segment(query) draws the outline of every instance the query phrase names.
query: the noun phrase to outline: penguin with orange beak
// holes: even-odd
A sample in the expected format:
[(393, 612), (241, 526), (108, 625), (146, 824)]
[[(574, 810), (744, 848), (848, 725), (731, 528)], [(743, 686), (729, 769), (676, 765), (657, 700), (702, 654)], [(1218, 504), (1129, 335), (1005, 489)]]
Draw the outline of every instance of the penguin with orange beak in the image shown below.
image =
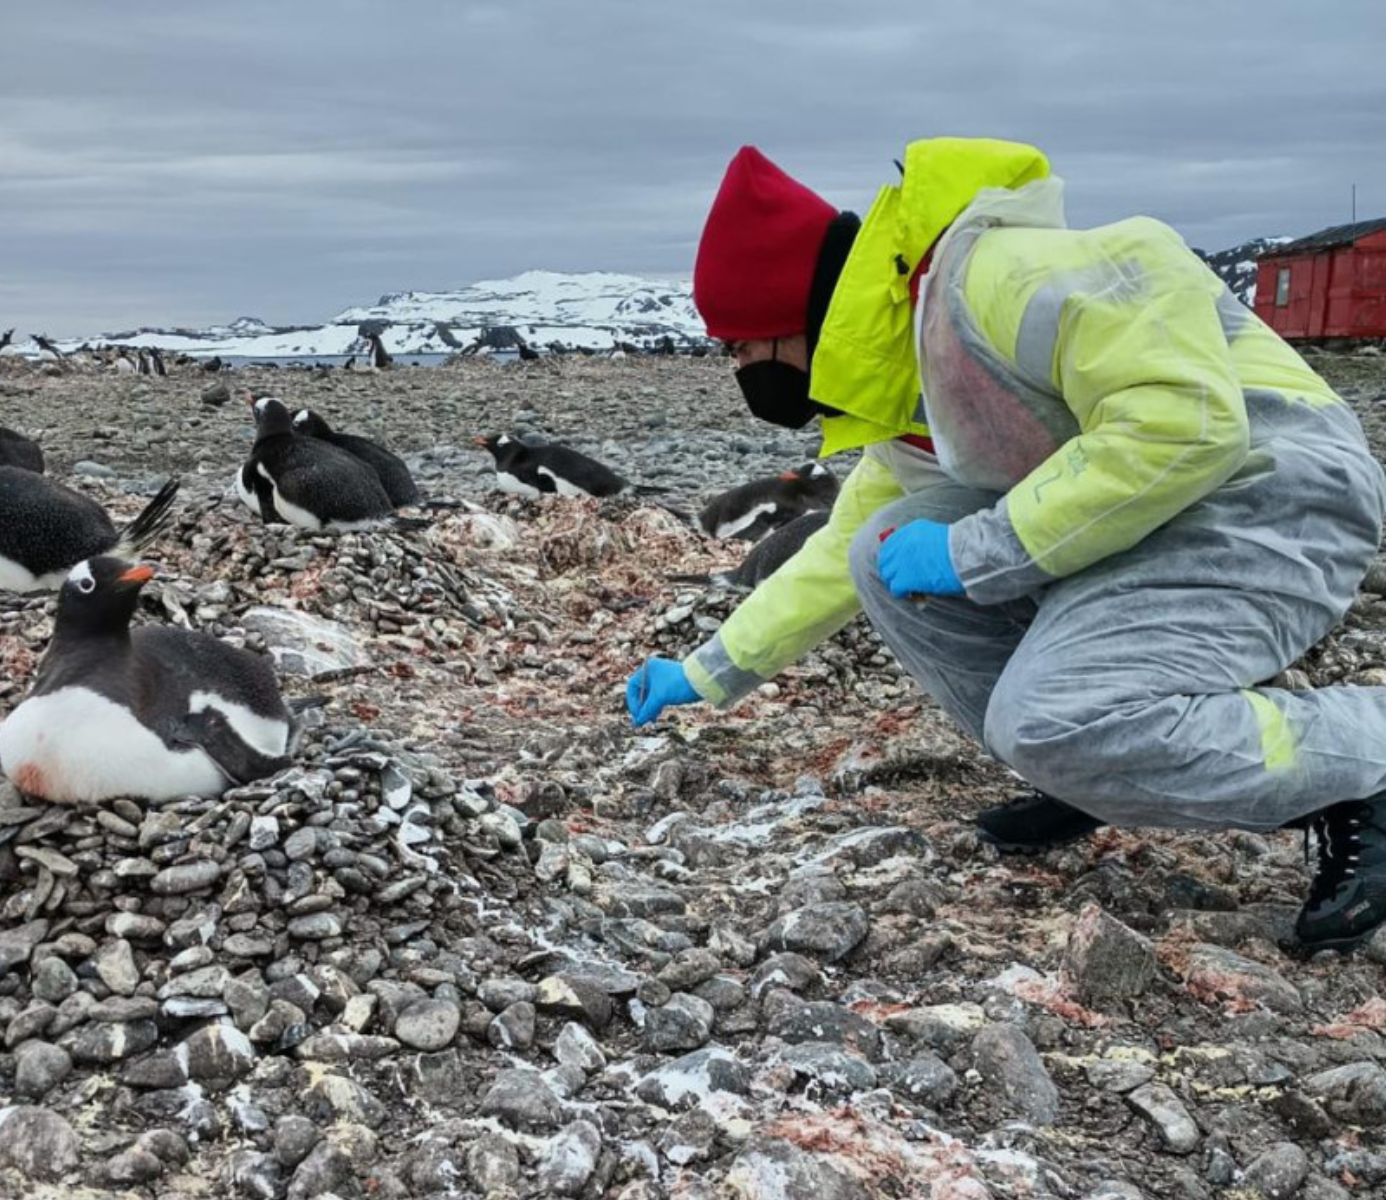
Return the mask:
[(154, 568), (102, 555), (75, 565), (60, 590), (54, 633), (26, 698), (0, 725), (0, 770), (23, 794), (56, 803), (89, 805), (120, 796), (159, 801), (189, 795), (217, 796), (230, 787), (271, 775), (287, 766), (292, 723), (270, 660), (201, 632), (160, 625), (130, 626), (142, 588), (154, 577)]

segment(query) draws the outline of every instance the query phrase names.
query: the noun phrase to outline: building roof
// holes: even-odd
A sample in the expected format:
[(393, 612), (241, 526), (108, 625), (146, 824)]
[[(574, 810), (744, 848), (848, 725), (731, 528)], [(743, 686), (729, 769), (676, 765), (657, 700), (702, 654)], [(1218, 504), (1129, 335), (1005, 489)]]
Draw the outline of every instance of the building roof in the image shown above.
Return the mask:
[(1349, 245), (1366, 236), (1384, 230), (1386, 222), (1384, 218), (1369, 220), (1330, 227), (1271, 249), (1260, 255), (1260, 258), (1295, 255), (1300, 252), (1316, 251), (1335, 246)]

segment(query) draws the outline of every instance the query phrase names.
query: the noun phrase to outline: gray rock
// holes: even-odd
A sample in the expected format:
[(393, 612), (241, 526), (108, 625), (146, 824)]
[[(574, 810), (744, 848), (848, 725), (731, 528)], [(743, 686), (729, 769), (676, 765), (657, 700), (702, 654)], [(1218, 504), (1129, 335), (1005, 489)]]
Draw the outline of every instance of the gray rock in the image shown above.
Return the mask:
[(19, 1096), (39, 1100), (66, 1079), (73, 1069), (72, 1056), (61, 1047), (42, 1041), (31, 1040), (23, 1042), (15, 1048), (15, 1091)]
[(807, 905), (784, 915), (769, 925), (765, 935), (766, 944), (770, 950), (809, 953), (830, 962), (838, 961), (848, 955), (867, 935), (869, 927), (864, 910), (857, 904), (846, 902), (826, 902)]
[(539, 989), (533, 984), (525, 980), (513, 977), (498, 977), (484, 980), (478, 985), (477, 998), (494, 1012), (500, 1012), (513, 1004), (521, 1002), (532, 1003), (536, 1000)]
[(488, 1195), (513, 1195), (520, 1175), (518, 1152), (514, 1146), (498, 1133), (486, 1132), (473, 1140), (466, 1154), (465, 1173), (477, 1190)]
[(1152, 1062), (1130, 1057), (1103, 1057), (1087, 1061), (1084, 1067), (1087, 1080), (1096, 1090), (1120, 1093), (1128, 1092), (1153, 1080), (1157, 1071)]
[(868, 1020), (840, 1005), (825, 1000), (793, 1005), (780, 1010), (769, 1022), (769, 1033), (791, 1043), (817, 1041), (837, 1043), (853, 1049), (871, 1061), (880, 1056), (881, 1044), (879, 1030)]
[(385, 1105), (362, 1085), (348, 1076), (328, 1073), (319, 1078), (306, 1094), (311, 1106), (312, 1115), (318, 1118), (339, 1119), (378, 1128), (388, 1114)]
[(350, 1157), (335, 1144), (327, 1139), (317, 1144), (295, 1170), (286, 1194), (286, 1200), (314, 1200), (326, 1193), (337, 1194), (350, 1189), (355, 1184), (355, 1169)]
[(519, 1001), (508, 1006), (488, 1025), (487, 1038), (491, 1044), (503, 1050), (513, 1050), (527, 1048), (533, 1044), (535, 1033), (535, 1010), (533, 1005), (524, 1001)]
[[(734, 1161), (724, 1180), (726, 1195), (734, 1200), (869, 1200), (871, 1193), (863, 1182), (841, 1171), (824, 1157), (779, 1138), (755, 1137)], [(970, 1192), (969, 1197), (976, 1197), (980, 1193)]]
[(1219, 946), (1206, 943), (1193, 947), (1189, 954), (1183, 980), (1190, 990), (1198, 996), (1214, 995), (1225, 1001), (1249, 1000), (1281, 1013), (1296, 1013), (1303, 1009), (1301, 993), (1276, 970)]
[(280, 672), (289, 675), (307, 678), (324, 673), (368, 666), (371, 660), (356, 634), (343, 625), (302, 612), (272, 607), (254, 607), (243, 614), (242, 623), (245, 629), (262, 637)]
[(1295, 1195), (1306, 1179), (1310, 1167), (1304, 1150), (1294, 1143), (1279, 1142), (1270, 1146), (1245, 1169), (1239, 1180), (1241, 1187), (1247, 1191), (1251, 1190), (1268, 1200), (1284, 1200)]
[(598, 1130), (587, 1121), (575, 1121), (568, 1125), (544, 1145), (538, 1170), (540, 1183), (550, 1195), (575, 1196), (582, 1192), (597, 1165), (602, 1143)]
[(250, 1200), (275, 1200), (283, 1194), (283, 1181), (281, 1168), (272, 1156), (252, 1150), (235, 1150), (224, 1162), (221, 1174), (224, 1187), (238, 1196), (246, 1197)]
[(759, 999), (773, 987), (780, 987), (799, 993), (806, 989), (821, 978), (820, 969), (807, 958), (793, 952), (781, 952), (766, 959), (754, 972), (749, 983), (750, 994)]
[(1129, 1182), (1120, 1180), (1108, 1180), (1100, 1184), (1087, 1196), (1085, 1200), (1145, 1200), (1143, 1193), (1137, 1186)]
[(79, 1138), (67, 1121), (46, 1108), (29, 1105), (0, 1107), (0, 1166), (12, 1167), (28, 1178), (41, 1181), (56, 1181), (77, 1168), (81, 1149)]
[(158, 1041), (158, 1031), (154, 1021), (148, 1020), (86, 1024), (62, 1037), (59, 1044), (71, 1055), (75, 1062), (105, 1064), (115, 1062), (150, 1049)]
[(687, 1108), (700, 1103), (716, 1091), (741, 1096), (747, 1096), (752, 1078), (752, 1069), (724, 1047), (706, 1047), (662, 1065), (641, 1078), (637, 1086), (637, 1094), (645, 1102), (672, 1110)]
[(229, 980), (229, 973), (223, 965), (213, 964), (177, 975), (167, 981), (157, 992), (157, 998), (163, 1000), (176, 996), (185, 996), (209, 999), (222, 998)]
[(612, 1018), (613, 1004), (609, 994), (601, 987), (589, 980), (563, 975), (553, 975), (542, 980), (538, 987), (535, 1003), (541, 1011), (584, 1021), (596, 1032), (603, 1032)]
[(887, 1018), (886, 1027), (897, 1034), (909, 1038), (917, 1044), (944, 1053), (951, 1052), (970, 1041), (988, 1022), (987, 1014), (981, 1007), (970, 1002), (918, 1007), (892, 1014)]
[(256, 1060), (256, 1052), (248, 1037), (232, 1023), (212, 1023), (194, 1032), (181, 1043), (181, 1054), (187, 1064), (188, 1075), (192, 1080), (210, 1083), (230, 1082), (239, 1079), (251, 1069)]
[(453, 1001), (430, 998), (411, 1003), (399, 1015), (394, 1026), (394, 1036), (406, 1045), (425, 1051), (438, 1051), (451, 1044), (457, 1033), (461, 1018), (461, 1009)]
[(322, 911), (292, 918), (288, 923), (287, 930), (290, 937), (307, 940), (319, 940), (340, 937), (343, 931), (343, 920), (339, 914), (328, 911)]
[(206, 889), (212, 886), (218, 881), (220, 874), (219, 864), (209, 859), (200, 859), (166, 868), (152, 878), (149, 885), (151, 891), (158, 895), (175, 895), (186, 894)]
[(712, 1156), (719, 1131), (716, 1121), (702, 1109), (693, 1109), (677, 1118), (662, 1134), (657, 1141), (657, 1148), (669, 1162), (682, 1167), (707, 1160)]
[(876, 1086), (878, 1081), (876, 1071), (866, 1059), (831, 1042), (804, 1042), (783, 1047), (778, 1053), (777, 1060), (795, 1071), (799, 1077), (812, 1080), (827, 1088), (841, 1092), (870, 1089)]
[(1150, 1121), (1161, 1135), (1164, 1147), (1168, 1152), (1181, 1155), (1190, 1154), (1200, 1142), (1201, 1135), (1198, 1126), (1182, 1102), (1171, 1089), (1162, 1084), (1152, 1083), (1138, 1088), (1126, 1097), (1129, 1107)]
[(27, 962), (34, 948), (46, 937), (50, 923), (42, 918), (0, 931), (0, 976), (19, 964)]
[(279, 843), (280, 837), (280, 826), (277, 817), (273, 815), (255, 815), (251, 820), (248, 835), (250, 849), (256, 852), (266, 851)]
[(554, 1056), (561, 1065), (577, 1067), (588, 1075), (606, 1066), (606, 1057), (602, 1049), (584, 1026), (576, 1022), (567, 1022), (561, 1029), (554, 1042)]
[(1155, 951), (1150, 941), (1102, 910), (1099, 905), (1090, 902), (1081, 912), (1071, 933), (1064, 958), (1063, 969), (1079, 997), (1088, 1003), (1116, 1000), (1141, 994), (1153, 979), (1156, 969)]
[(93, 958), (93, 965), (103, 983), (114, 993), (124, 996), (132, 996), (141, 980), (130, 943), (123, 938), (116, 938), (104, 944)]
[(649, 1010), (645, 1018), (643, 1038), (645, 1047), (650, 1051), (662, 1053), (697, 1049), (709, 1039), (714, 1019), (714, 1010), (708, 1003), (687, 993), (677, 993), (662, 1007)]
[(936, 1107), (950, 1098), (957, 1088), (957, 1075), (937, 1054), (925, 1052), (906, 1060), (891, 1064), (880, 1071), (880, 1083), (912, 1102), (928, 1107)]
[(278, 1118), (274, 1128), (273, 1151), (278, 1162), (286, 1169), (295, 1168), (310, 1152), (321, 1139), (321, 1132), (312, 1121), (301, 1115), (289, 1114)]
[(973, 1038), (971, 1047), (972, 1063), (987, 1085), (1013, 1110), (1035, 1124), (1046, 1125), (1054, 1123), (1059, 1111), (1059, 1094), (1032, 1042), (1022, 1031), (1009, 1024), (998, 1023), (985, 1026)]
[(1386, 1072), (1373, 1062), (1355, 1062), (1310, 1075), (1303, 1081), (1307, 1091), (1322, 1098), (1329, 1113), (1338, 1120), (1369, 1127), (1383, 1125), (1385, 1116), (1385, 1088)]
[(61, 958), (50, 956), (43, 959), (33, 967), (31, 975), (31, 992), (36, 999), (57, 1005), (77, 990), (78, 982), (75, 973)]
[(531, 1069), (512, 1069), (499, 1072), (481, 1100), (481, 1115), (498, 1117), (506, 1124), (515, 1129), (534, 1129), (558, 1126), (562, 1115), (559, 1101), (539, 1072)]
[(722, 965), (718, 957), (712, 951), (702, 948), (689, 948), (681, 951), (659, 972), (658, 977), (661, 982), (674, 991), (689, 991), (709, 980), (721, 970)]
[(137, 1147), (132, 1147), (108, 1160), (104, 1170), (104, 1176), (108, 1183), (123, 1187), (144, 1184), (160, 1177), (165, 1172), (165, 1165), (159, 1157), (147, 1150)]

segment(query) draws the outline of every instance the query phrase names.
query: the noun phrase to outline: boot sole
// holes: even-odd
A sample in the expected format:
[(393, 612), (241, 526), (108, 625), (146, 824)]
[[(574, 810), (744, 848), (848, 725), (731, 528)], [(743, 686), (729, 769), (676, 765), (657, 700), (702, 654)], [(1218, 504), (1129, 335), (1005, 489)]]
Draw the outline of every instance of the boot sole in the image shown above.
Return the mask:
[(1036, 842), (1014, 842), (1001, 839), (978, 826), (976, 833), (978, 841), (995, 849), (1000, 853), (1010, 855), (1032, 855), (1082, 840), (1088, 837), (1095, 830), (1090, 830), (1051, 840)]
[(1307, 959), (1324, 951), (1335, 951), (1341, 954), (1348, 954), (1363, 948), (1372, 938), (1385, 922), (1382, 922), (1364, 932), (1343, 938), (1337, 938), (1311, 942), (1300, 941), (1295, 938), (1284, 947), (1293, 957)]

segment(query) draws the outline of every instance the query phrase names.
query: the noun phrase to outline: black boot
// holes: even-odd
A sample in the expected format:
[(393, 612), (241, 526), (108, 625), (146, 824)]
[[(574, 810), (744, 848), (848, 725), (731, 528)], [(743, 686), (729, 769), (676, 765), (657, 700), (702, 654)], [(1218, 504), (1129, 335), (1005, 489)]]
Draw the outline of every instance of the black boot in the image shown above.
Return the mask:
[(978, 838), (1005, 854), (1030, 854), (1083, 838), (1105, 824), (1093, 816), (1038, 791), (1032, 791), (979, 814), (976, 820)]
[(1306, 956), (1326, 948), (1343, 952), (1358, 948), (1385, 919), (1385, 798), (1383, 791), (1365, 800), (1339, 802), (1305, 818), (1305, 838), (1317, 840), (1319, 848), (1317, 868), (1309, 894), (1295, 925), (1295, 949)]

